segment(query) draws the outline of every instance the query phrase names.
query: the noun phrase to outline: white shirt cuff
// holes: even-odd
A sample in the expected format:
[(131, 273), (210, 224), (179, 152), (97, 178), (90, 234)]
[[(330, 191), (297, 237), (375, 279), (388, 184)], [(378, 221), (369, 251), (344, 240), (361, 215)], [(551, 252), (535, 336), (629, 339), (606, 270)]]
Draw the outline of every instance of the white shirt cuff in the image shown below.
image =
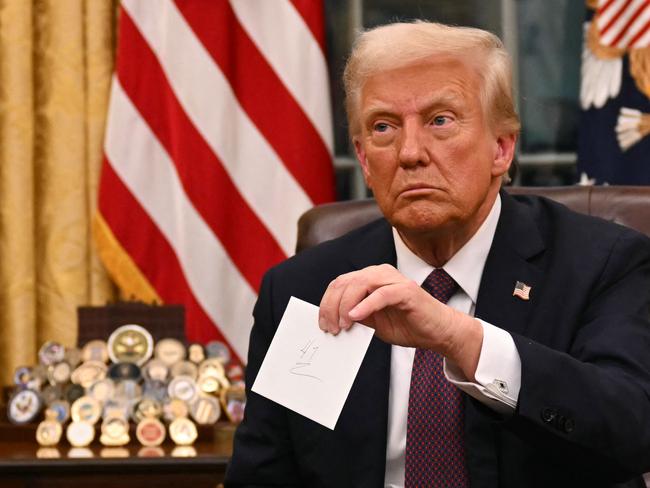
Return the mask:
[(463, 391), (478, 400), (500, 413), (508, 414), (513, 412), (516, 407), (521, 384), (521, 360), (511, 335), (506, 331), (477, 318), (483, 327), (483, 342), (475, 376), (476, 383), (469, 381), (454, 363), (444, 360), (444, 372), (447, 379)]

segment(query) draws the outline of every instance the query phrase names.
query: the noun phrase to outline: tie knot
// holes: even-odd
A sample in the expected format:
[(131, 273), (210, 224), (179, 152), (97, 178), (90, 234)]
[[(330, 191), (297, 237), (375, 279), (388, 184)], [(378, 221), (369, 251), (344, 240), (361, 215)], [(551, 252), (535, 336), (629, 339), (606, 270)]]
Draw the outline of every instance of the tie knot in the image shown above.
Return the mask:
[(442, 303), (447, 303), (451, 296), (457, 291), (458, 285), (450, 275), (441, 268), (433, 270), (427, 277), (422, 284), (422, 288)]

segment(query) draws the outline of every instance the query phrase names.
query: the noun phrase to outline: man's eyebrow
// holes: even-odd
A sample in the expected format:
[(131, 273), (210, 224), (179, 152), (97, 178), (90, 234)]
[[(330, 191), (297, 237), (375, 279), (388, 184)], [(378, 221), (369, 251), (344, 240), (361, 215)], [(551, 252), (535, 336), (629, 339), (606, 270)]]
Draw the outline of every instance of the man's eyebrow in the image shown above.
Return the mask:
[(434, 97), (429, 105), (429, 106), (450, 105), (457, 105), (461, 103), (463, 99), (463, 96), (457, 93), (453, 92), (446, 92), (439, 96)]
[[(447, 107), (456, 108), (462, 104), (463, 98), (459, 93), (449, 91), (441, 94), (437, 94), (430, 98), (428, 102), (422, 106), (419, 110), (420, 113), (426, 113), (436, 109)], [(374, 102), (362, 112), (362, 118), (366, 120), (378, 117), (379, 116), (388, 116), (395, 115), (395, 111), (389, 104), (382, 102)]]
[(389, 116), (395, 113), (388, 105), (382, 104), (377, 104), (365, 110), (361, 114), (363, 119), (370, 119), (375, 118), (378, 116)]

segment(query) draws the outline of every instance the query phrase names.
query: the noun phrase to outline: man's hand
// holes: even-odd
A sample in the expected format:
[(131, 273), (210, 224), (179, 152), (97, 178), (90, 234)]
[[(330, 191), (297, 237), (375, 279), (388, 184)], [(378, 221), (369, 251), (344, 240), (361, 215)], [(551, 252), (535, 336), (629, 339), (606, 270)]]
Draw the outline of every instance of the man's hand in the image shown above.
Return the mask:
[(440, 353), (459, 366), (468, 379), (473, 380), (480, 353), (483, 336), (482, 326), (472, 317), (457, 311), (438, 301), (413, 281), (406, 278), (390, 265), (384, 264), (341, 275), (330, 283), (320, 303), (319, 324), (322, 330), (335, 334), (350, 328), (353, 322), (360, 322), (375, 329), (377, 336), (386, 342), (398, 345), (430, 349)]

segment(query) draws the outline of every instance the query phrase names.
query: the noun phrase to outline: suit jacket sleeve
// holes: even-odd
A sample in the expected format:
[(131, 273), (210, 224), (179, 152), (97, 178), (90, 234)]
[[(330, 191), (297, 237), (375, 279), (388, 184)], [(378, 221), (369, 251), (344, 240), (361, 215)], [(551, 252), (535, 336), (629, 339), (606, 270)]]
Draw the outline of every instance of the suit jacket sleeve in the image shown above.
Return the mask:
[[(607, 478), (621, 479), (650, 470), (650, 331), (648, 323), (650, 295), (650, 244), (647, 238), (624, 228), (603, 260), (600, 272), (584, 301), (571, 310), (580, 310), (579, 317), (566, 350), (545, 345), (521, 334), (512, 334), (522, 361), (522, 382), (516, 414), (504, 426), (545, 453), (552, 453), (557, 459), (592, 473), (599, 472)], [(556, 297), (571, 296), (571, 283), (555, 283), (560, 289)], [(558, 302), (546, 306), (563, 307), (560, 297)], [(553, 328), (557, 324), (547, 323), (546, 327)]]
[[(238, 428), (234, 443), (232, 459), (227, 471), (225, 483), (226, 487), (244, 486), (251, 487), (260, 486), (260, 480), (264, 480), (264, 486), (294, 486), (298, 484), (297, 476), (298, 470), (295, 464), (285, 409), (276, 403), (250, 391), (258, 371), (275, 332), (276, 322), (272, 297), (273, 291), (273, 269), (265, 275), (260, 290), (259, 297), (254, 310), (254, 325), (251, 333), (246, 378), (247, 402), (244, 419)], [(277, 305), (277, 310), (284, 310), (286, 303)]]

